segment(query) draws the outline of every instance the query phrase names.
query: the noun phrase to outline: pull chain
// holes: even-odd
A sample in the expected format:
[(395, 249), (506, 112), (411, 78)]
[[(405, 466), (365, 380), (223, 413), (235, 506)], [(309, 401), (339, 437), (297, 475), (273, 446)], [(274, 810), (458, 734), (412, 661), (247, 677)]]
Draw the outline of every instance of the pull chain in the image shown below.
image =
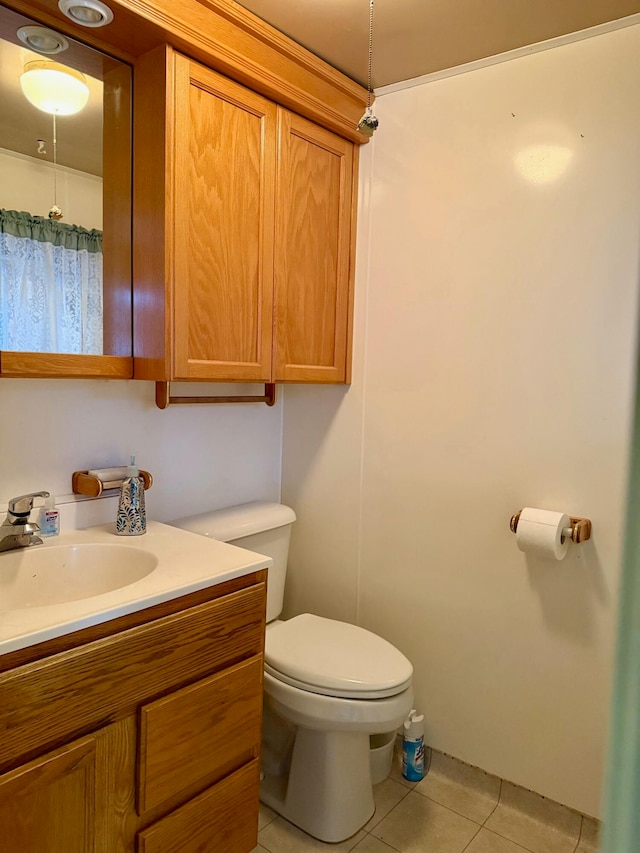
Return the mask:
[(370, 0), (369, 23), (368, 63), (368, 73), (367, 96), (367, 111), (370, 111), (371, 104), (372, 84), (372, 54), (373, 32), (373, 22), (374, 0)]
[(373, 115), (371, 107), (372, 93), (372, 54), (373, 32), (373, 20), (374, 0), (370, 0), (369, 19), (368, 67), (367, 100), (367, 106), (364, 114), (356, 127), (364, 136), (371, 137), (377, 128), (379, 123), (377, 118)]
[(58, 220), (63, 219), (63, 213), (57, 202), (57, 137), (56, 114), (54, 111), (53, 116), (53, 152), (54, 174), (54, 203), (48, 214), (49, 219)]

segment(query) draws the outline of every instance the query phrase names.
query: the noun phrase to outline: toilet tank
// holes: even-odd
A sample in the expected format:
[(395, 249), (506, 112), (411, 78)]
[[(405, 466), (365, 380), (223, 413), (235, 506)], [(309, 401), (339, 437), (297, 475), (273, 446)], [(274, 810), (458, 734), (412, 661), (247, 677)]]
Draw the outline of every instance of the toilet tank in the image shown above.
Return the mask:
[(291, 527), (296, 518), (294, 511), (287, 506), (278, 503), (260, 502), (253, 502), (181, 518), (170, 522), (174, 526), (232, 544), (272, 558), (274, 566), (268, 569), (267, 602), (267, 623), (280, 616), (283, 607), (284, 591)]

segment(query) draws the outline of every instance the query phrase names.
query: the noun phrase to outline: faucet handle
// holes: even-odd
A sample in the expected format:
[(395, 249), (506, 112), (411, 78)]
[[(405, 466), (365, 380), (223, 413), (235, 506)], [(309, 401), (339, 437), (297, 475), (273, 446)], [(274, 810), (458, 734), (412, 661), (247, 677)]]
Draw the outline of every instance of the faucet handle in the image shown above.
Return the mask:
[(28, 517), (33, 507), (33, 502), (34, 498), (39, 497), (47, 498), (51, 494), (47, 491), (37, 491), (39, 492), (30, 493), (10, 499), (8, 503), (8, 514), (13, 516), (22, 517)]

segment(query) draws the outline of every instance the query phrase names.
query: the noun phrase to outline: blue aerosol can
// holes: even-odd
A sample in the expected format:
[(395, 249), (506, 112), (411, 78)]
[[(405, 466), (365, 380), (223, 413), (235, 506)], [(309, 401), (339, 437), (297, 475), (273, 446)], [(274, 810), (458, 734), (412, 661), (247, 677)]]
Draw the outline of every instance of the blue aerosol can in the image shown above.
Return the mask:
[(415, 782), (419, 781), (424, 777), (425, 769), (424, 724), (424, 714), (417, 714), (416, 710), (412, 709), (403, 725), (403, 750), (402, 757), (403, 777), (409, 781)]

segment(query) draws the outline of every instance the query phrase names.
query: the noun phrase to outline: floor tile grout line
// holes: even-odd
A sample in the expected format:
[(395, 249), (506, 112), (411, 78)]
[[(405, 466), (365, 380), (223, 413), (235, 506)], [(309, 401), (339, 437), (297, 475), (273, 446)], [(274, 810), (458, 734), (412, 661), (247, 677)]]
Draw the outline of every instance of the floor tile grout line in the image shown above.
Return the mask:
[[(419, 791), (414, 792), (424, 799), (427, 799), (436, 804), (459, 816), (464, 818), (482, 828), (483, 824), (463, 813), (437, 800), (430, 796)], [(491, 813), (496, 809), (497, 805), (495, 806)]]
[(399, 801), (382, 817), (376, 823), (372, 825), (370, 830), (364, 830), (367, 834), (371, 834), (371, 831), (382, 823), (385, 819), (391, 815), (391, 814), (409, 794), (411, 790), (406, 789)]
[[(511, 838), (492, 828), (484, 826), (483, 828), (505, 840), (510, 842), (515, 845), (521, 848), (529, 853), (539, 853), (539, 851), (534, 850), (522, 842), (516, 841), (512, 838)], [(576, 847), (570, 852), (575, 853)]]
[[(525, 845), (501, 834), (501, 833), (490, 827), (486, 826), (487, 823), (502, 801), (503, 784), (506, 781), (499, 776), (500, 785), (498, 801), (491, 813), (486, 819), (483, 825), (486, 829), (503, 838), (515, 844), (532, 853), (537, 853), (533, 851)], [(580, 829), (578, 834), (578, 838), (571, 853), (576, 853), (580, 844), (582, 833), (582, 829), (584, 821), (584, 815), (580, 815)], [(543, 824), (543, 825), (555, 830), (555, 827), (546, 824), (542, 821), (538, 821)], [(563, 806), (564, 809), (569, 807)]]
[[(539, 853), (539, 851), (534, 850), (526, 845), (524, 842), (514, 840), (514, 839), (504, 835), (496, 829), (492, 827), (485, 826), (486, 829), (491, 832), (508, 841), (521, 847), (530, 853)], [(569, 840), (569, 837), (564, 833), (548, 824), (538, 821), (541, 825), (548, 828)], [(580, 834), (578, 840), (575, 844), (576, 845), (571, 851), (567, 851), (567, 853), (575, 853), (580, 843)]]
[(495, 804), (489, 815), (485, 819), (482, 825), (484, 828), (488, 821), (494, 813), (500, 804), (502, 789), (502, 784), (503, 780), (499, 777), (499, 785), (498, 796)]
[(582, 839), (582, 835), (584, 823), (584, 815), (581, 815), (580, 828), (580, 830), (578, 834), (578, 838), (573, 853), (576, 853), (580, 845)]
[(480, 825), (477, 830), (467, 844), (460, 853), (465, 853), (474, 840), (482, 830), (484, 828)]
[[(399, 849), (395, 847), (388, 842), (374, 835), (370, 832), (366, 831), (366, 835), (368, 835), (383, 844), (391, 850), (396, 851), (396, 853), (403, 853)], [(357, 852), (357, 847), (366, 839), (361, 839), (355, 847), (351, 849)]]
[[(366, 836), (366, 831), (362, 838), (357, 839), (353, 845), (349, 847), (346, 853), (351, 853), (356, 850), (358, 845), (365, 840)], [(364, 830), (358, 830), (352, 838), (356, 838), (361, 832), (364, 832)], [(320, 842), (328, 848), (332, 846), (329, 842)]]

